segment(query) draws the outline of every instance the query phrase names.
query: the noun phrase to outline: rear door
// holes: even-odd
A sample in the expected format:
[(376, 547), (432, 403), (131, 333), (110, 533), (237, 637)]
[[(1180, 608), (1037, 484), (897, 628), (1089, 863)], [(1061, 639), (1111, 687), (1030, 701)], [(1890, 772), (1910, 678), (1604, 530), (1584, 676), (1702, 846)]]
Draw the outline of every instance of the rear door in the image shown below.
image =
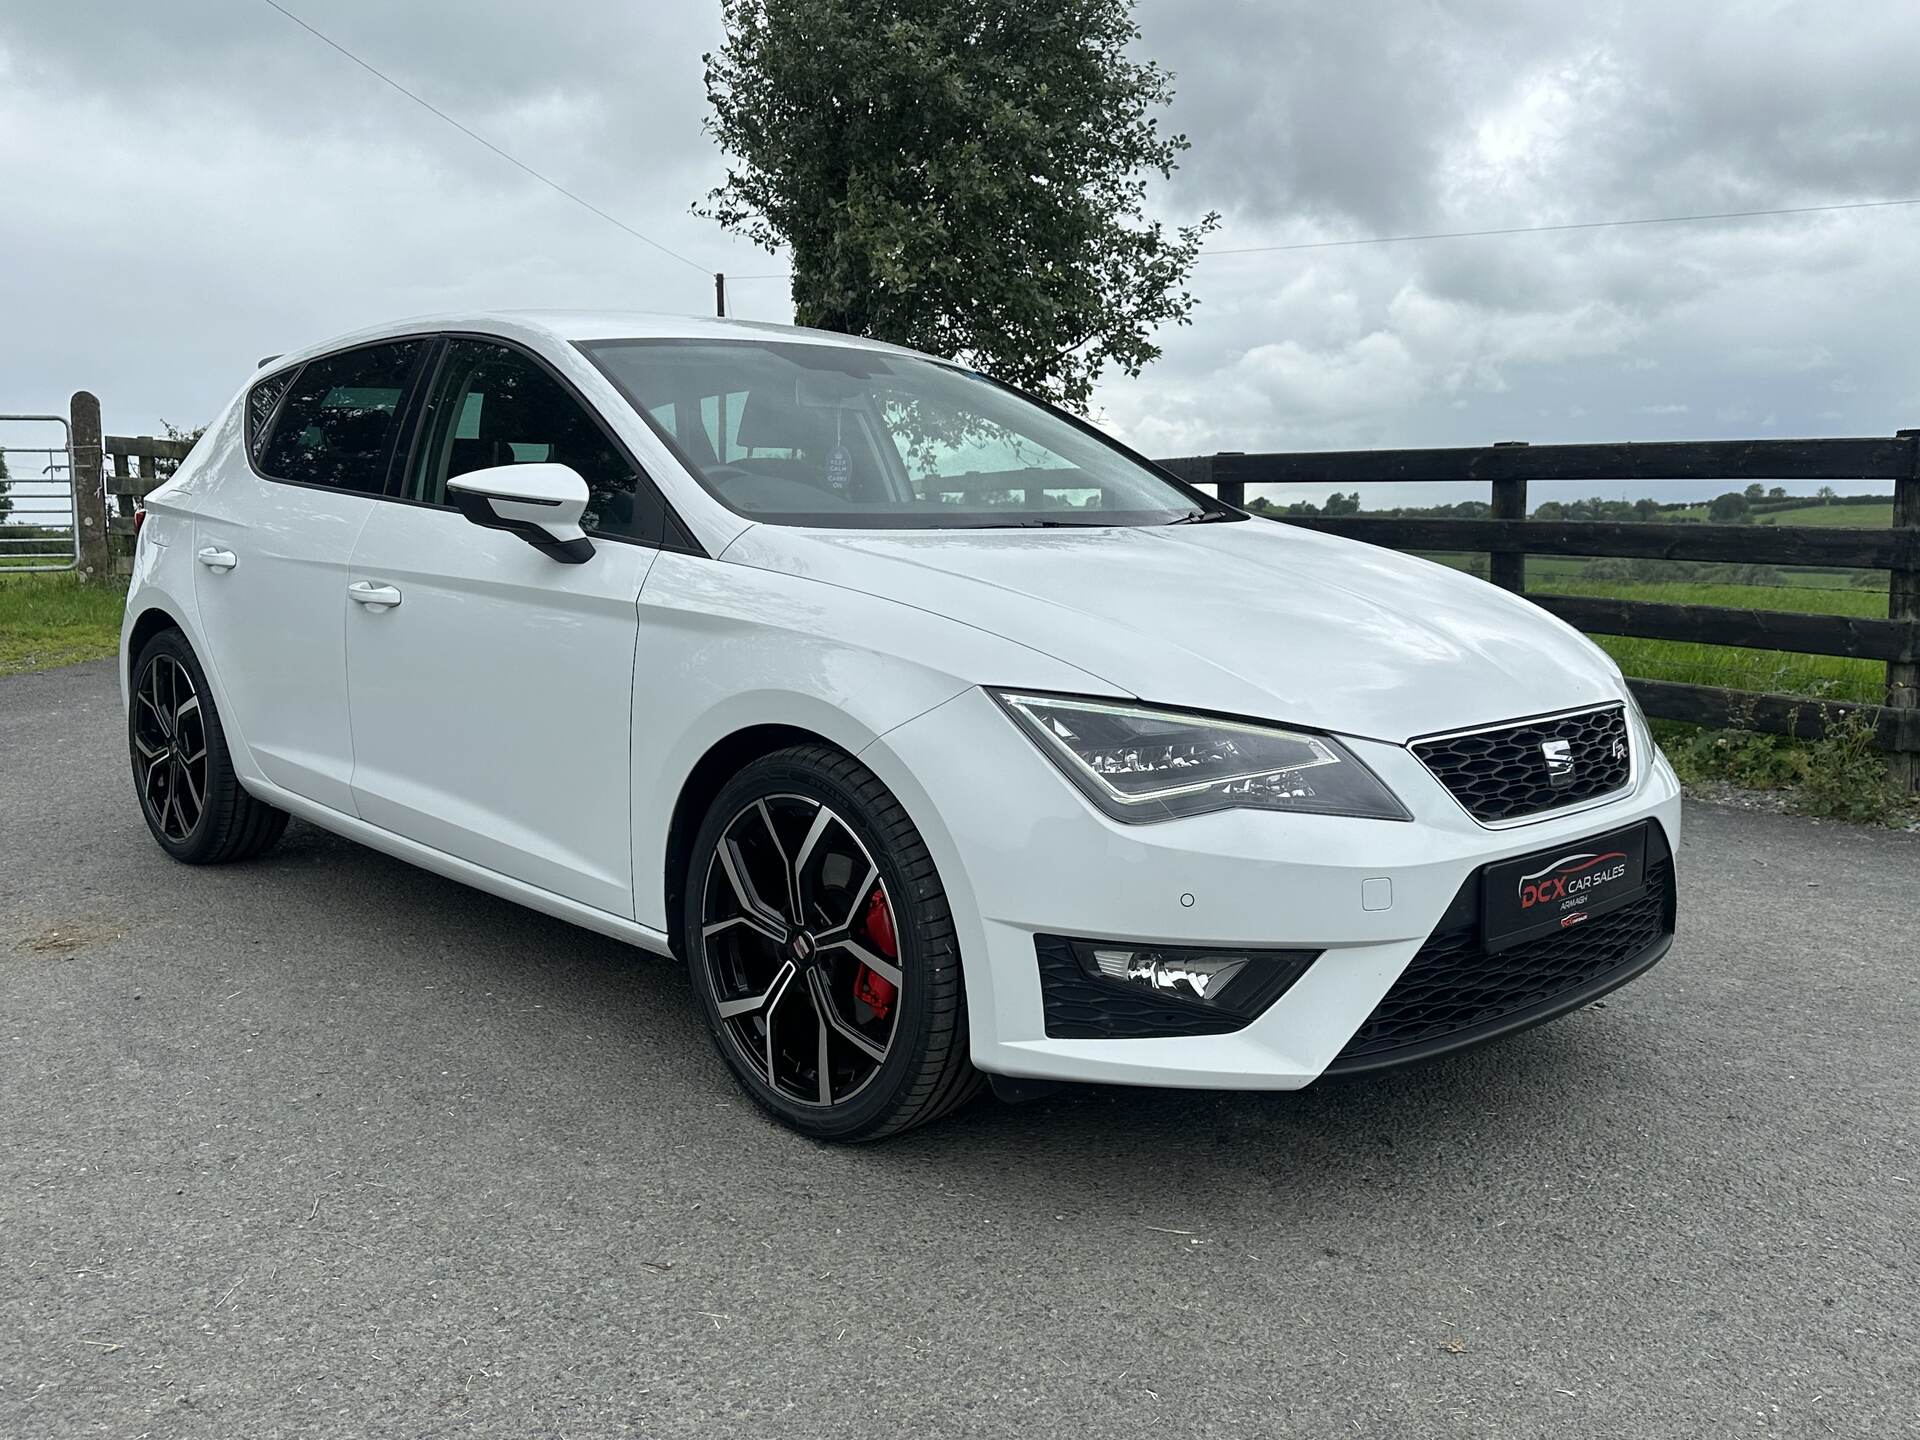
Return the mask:
[(250, 394), (245, 460), (250, 472), (223, 475), (194, 516), (195, 596), (213, 667), (220, 678), (233, 724), (259, 768), (275, 785), (351, 814), (351, 750), (346, 691), (345, 635), (347, 567), (362, 526), (381, 501), (411, 395), (434, 340), (415, 338), (356, 349), (310, 361), (295, 371), (263, 381)]
[[(632, 705), (639, 590), (656, 553), (662, 510), (650, 486), (580, 398), (528, 353), (494, 340), (453, 337), (446, 345), (397, 494), (368, 519), (352, 555), (351, 582), (400, 593), (392, 607), (350, 604), (345, 619), (356, 807), (364, 819), (442, 851), (611, 913), (632, 915), (630, 785)], [(586, 478), (592, 496), (584, 523), (597, 553), (583, 565), (558, 563), (511, 533), (473, 525), (444, 502), (447, 478), (487, 466), (538, 461), (568, 464)]]

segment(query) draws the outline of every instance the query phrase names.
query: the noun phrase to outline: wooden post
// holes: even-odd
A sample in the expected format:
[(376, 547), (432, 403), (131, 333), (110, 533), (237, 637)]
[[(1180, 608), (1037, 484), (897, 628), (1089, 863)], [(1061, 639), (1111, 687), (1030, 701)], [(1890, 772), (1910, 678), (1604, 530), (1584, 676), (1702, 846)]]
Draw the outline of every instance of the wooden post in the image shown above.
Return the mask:
[(714, 272), (714, 281), (716, 316), (722, 318), (726, 317), (726, 298), (725, 277), (723, 272)]
[(73, 394), (70, 404), (72, 478), (80, 572), (87, 579), (102, 583), (111, 577), (103, 487), (103, 447), (101, 412), (98, 398), (84, 390)]
[[(1525, 520), (1527, 516), (1527, 483), (1524, 477), (1495, 477), (1491, 483), (1491, 518), (1498, 520)], [(1526, 557), (1524, 551), (1497, 550), (1490, 552), (1489, 578), (1493, 584), (1517, 593), (1524, 593), (1526, 585)], [(1496, 443), (1495, 449), (1524, 448), (1528, 442), (1509, 441)]]
[[(1895, 557), (1905, 562), (1889, 572), (1889, 619), (1920, 623), (1920, 430), (1897, 431), (1898, 438), (1905, 438), (1914, 449), (1914, 462), (1908, 474), (1895, 480), (1893, 524), (1896, 536), (1905, 533), (1908, 545), (1905, 555)], [(1920, 657), (1909, 651), (1909, 659), (1887, 662), (1886, 705), (1897, 711), (1920, 711)], [(1890, 778), (1908, 793), (1920, 793), (1920, 752), (1905, 750), (1889, 753)]]
[[(1221, 502), (1244, 509), (1246, 485), (1245, 479), (1221, 479), (1216, 484), (1216, 496)], [(1246, 452), (1234, 451), (1232, 452), (1217, 452), (1217, 456), (1241, 456)]]

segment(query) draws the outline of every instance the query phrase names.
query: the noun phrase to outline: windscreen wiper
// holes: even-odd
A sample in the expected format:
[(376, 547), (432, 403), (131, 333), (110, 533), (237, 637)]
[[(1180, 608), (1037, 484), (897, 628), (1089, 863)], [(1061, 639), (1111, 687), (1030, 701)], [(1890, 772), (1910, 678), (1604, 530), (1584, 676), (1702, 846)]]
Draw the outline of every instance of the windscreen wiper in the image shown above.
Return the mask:
[(1031, 518), (1015, 520), (1011, 519), (962, 524), (941, 528), (966, 529), (1052, 528), (1099, 528), (1098, 522), (1082, 522), (1052, 519)]
[(1196, 510), (1168, 522), (1169, 525), (1178, 525), (1231, 522), (1241, 518), (1237, 513), (1230, 511), (1208, 511)]

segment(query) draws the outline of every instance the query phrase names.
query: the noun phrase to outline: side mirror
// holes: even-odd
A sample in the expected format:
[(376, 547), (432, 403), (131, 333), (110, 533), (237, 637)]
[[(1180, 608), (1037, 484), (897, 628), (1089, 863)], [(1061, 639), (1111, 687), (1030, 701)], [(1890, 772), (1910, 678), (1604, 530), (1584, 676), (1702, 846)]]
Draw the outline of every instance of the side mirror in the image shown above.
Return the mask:
[(589, 499), (587, 483), (575, 470), (563, 464), (544, 462), (488, 467), (452, 477), (447, 483), (447, 497), (472, 524), (514, 533), (554, 560), (571, 564), (583, 563), (594, 555), (594, 546), (579, 525)]

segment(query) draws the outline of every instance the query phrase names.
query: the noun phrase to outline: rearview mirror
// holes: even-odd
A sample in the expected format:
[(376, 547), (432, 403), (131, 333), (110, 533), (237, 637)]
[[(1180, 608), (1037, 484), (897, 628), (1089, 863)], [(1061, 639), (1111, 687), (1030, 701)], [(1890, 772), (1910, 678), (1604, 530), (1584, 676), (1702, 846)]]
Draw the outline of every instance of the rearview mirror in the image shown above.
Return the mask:
[(512, 532), (557, 562), (582, 564), (596, 552), (579, 525), (590, 496), (585, 480), (568, 465), (544, 462), (482, 468), (450, 478), (446, 485), (448, 498), (468, 520), (480, 526)]

